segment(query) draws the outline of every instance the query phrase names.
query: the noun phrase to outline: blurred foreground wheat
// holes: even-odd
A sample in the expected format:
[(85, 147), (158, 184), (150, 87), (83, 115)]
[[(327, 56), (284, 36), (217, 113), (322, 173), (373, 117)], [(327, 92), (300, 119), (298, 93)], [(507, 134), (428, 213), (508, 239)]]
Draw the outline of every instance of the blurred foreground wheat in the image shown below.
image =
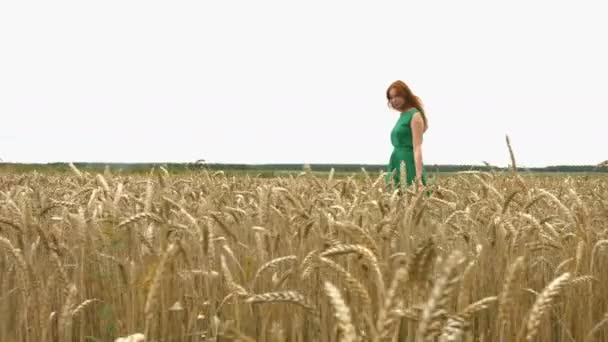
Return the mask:
[(408, 190), (402, 195), (384, 189), (383, 176), (363, 172), (344, 178), (320, 177), (307, 170), (300, 175), (280, 178), (228, 177), (221, 172), (204, 172), (174, 175), (160, 167), (146, 176), (86, 173), (73, 168), (71, 174), (1, 174), (0, 192), (0, 341), (142, 341), (189, 341), (608, 341), (608, 216), (607, 176), (538, 176), (509, 173), (468, 172), (439, 178), (428, 190), (429, 196)]

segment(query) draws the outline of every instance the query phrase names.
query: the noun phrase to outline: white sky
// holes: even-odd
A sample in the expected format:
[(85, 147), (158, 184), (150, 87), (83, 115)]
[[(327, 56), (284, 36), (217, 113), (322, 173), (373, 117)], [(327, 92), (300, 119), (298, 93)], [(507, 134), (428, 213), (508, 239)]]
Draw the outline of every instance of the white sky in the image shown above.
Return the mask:
[(480, 164), (484, 161), (503, 166), (509, 162), (504, 136), (509, 133), (519, 165), (596, 164), (608, 158), (606, 133), (608, 112), (607, 6), (606, 1), (461, 1), (279, 1), (127, 1), (44, 1), (6, 0), (0, 2), (0, 159), (15, 162), (91, 161), (112, 162), (189, 162), (202, 158), (212, 162), (243, 163), (387, 163), (391, 150), (390, 131), (399, 115), (386, 107), (385, 88), (397, 78), (406, 81), (425, 103), (430, 125), (423, 144), (424, 164)]

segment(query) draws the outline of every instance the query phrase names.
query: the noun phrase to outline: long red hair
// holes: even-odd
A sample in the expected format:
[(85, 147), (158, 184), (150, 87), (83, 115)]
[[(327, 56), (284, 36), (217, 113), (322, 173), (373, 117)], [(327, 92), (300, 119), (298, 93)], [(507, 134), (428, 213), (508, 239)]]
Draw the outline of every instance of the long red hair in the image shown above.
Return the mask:
[(390, 95), (389, 93), (391, 89), (396, 89), (398, 95), (404, 98), (405, 102), (403, 108), (395, 108), (398, 110), (402, 110), (407, 108), (412, 107), (416, 108), (421, 114), (425, 125), (425, 131), (428, 127), (428, 123), (427, 119), (421, 100), (418, 96), (414, 95), (410, 88), (401, 80), (398, 80), (394, 82), (387, 88), (386, 93), (387, 100), (388, 100), (390, 106)]

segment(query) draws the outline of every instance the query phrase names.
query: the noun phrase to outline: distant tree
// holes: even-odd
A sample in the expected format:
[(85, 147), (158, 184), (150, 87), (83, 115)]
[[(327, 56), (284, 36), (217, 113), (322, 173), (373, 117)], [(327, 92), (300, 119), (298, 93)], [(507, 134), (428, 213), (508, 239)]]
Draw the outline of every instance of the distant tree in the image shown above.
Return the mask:
[(608, 160), (606, 160), (596, 165), (596, 168), (602, 169), (607, 168), (608, 170)]

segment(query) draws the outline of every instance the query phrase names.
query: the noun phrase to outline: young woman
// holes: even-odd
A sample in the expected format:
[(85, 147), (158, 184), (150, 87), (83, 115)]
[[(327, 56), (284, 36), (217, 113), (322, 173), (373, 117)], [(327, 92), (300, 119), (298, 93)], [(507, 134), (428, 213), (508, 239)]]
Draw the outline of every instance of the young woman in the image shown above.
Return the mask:
[(400, 113), (400, 115), (391, 133), (391, 142), (394, 148), (387, 167), (388, 174), (386, 180), (387, 185), (392, 181), (397, 188), (403, 180), (400, 179), (400, 168), (401, 160), (405, 162), (407, 182), (408, 187), (415, 183), (418, 189), (422, 189), (426, 184), (426, 174), (423, 167), (422, 148), (423, 135), (428, 127), (427, 119), (420, 99), (414, 95), (408, 86), (402, 81), (399, 80), (392, 83), (387, 89), (386, 94), (389, 106)]

